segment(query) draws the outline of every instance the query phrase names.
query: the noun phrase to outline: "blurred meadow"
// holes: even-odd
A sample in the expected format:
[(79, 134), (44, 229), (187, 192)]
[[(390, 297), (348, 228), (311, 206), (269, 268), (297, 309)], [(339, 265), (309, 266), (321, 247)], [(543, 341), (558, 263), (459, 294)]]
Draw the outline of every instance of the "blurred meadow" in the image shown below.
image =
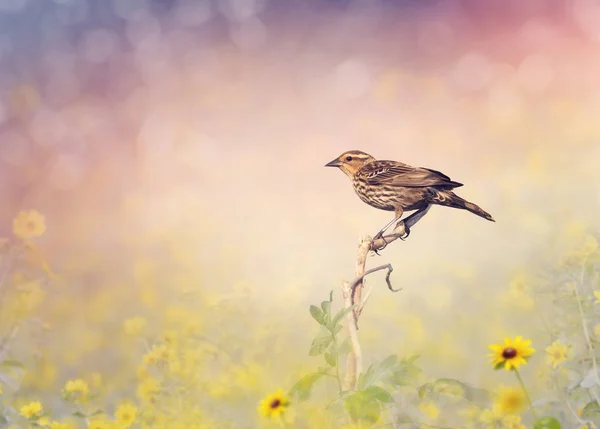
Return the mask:
[[(0, 0), (0, 423), (4, 428), (297, 428), (420, 427), (524, 428), (591, 427), (600, 423), (600, 381), (596, 365), (600, 335), (600, 252), (598, 245), (600, 198), (600, 6), (595, 0)], [(395, 241), (366, 265), (393, 264), (392, 283), (404, 289), (395, 295), (386, 288), (383, 273), (372, 274), (365, 283), (374, 289), (359, 322), (365, 370), (394, 354), (406, 377), (396, 384), (372, 378), (378, 397), (341, 395), (333, 376), (298, 385), (297, 381), (325, 366), (344, 372), (344, 361), (308, 355), (319, 328), (308, 309), (333, 296), (333, 315), (342, 307), (341, 281), (353, 279), (358, 239), (376, 233), (393, 215), (361, 203), (346, 176), (323, 165), (349, 149), (359, 149), (377, 157), (435, 169), (466, 185), (456, 192), (494, 215), (494, 225), (464, 211), (434, 206), (404, 242)], [(536, 351), (518, 368), (538, 416), (533, 418), (513, 371), (493, 371), (488, 347), (522, 335)]]

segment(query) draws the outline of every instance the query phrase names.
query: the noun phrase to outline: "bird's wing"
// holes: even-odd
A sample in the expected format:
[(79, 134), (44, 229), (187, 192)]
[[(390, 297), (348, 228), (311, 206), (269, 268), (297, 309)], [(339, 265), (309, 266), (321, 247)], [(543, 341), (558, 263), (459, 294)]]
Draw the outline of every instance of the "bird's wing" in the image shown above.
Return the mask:
[(369, 184), (376, 185), (385, 184), (400, 187), (440, 187), (450, 189), (462, 186), (462, 184), (451, 180), (449, 177), (438, 171), (426, 168), (416, 167), (412, 167), (402, 163), (390, 161), (377, 161), (364, 166), (360, 172)]

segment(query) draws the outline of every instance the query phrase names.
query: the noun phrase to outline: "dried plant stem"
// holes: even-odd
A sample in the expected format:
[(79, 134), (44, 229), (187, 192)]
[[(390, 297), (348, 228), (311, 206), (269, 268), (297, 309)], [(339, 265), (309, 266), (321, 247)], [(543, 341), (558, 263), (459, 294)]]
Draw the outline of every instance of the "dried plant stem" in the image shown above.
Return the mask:
[(366, 276), (381, 270), (387, 269), (386, 282), (390, 291), (397, 292), (402, 289), (393, 289), (390, 279), (390, 275), (393, 270), (391, 264), (385, 264), (365, 271), (366, 261), (370, 251), (376, 251), (382, 249), (395, 240), (406, 235), (406, 228), (410, 228), (426, 214), (430, 207), (426, 207), (423, 211), (417, 212), (397, 223), (392, 233), (375, 240), (369, 237), (362, 238), (359, 244), (357, 256), (354, 281), (348, 282), (343, 280), (341, 289), (344, 299), (344, 308), (350, 308), (354, 306), (354, 310), (348, 312), (347, 317), (348, 333), (352, 348), (346, 359), (346, 371), (343, 384), (343, 390), (350, 390), (355, 388), (358, 377), (362, 370), (362, 352), (358, 335), (358, 320), (373, 289), (369, 289), (363, 298), (363, 292)]

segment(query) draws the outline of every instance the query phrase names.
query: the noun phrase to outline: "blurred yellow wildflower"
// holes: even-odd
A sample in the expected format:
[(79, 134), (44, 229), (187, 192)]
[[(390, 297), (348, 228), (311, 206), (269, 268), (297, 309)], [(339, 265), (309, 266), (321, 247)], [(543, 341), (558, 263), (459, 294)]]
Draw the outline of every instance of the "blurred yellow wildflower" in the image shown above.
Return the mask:
[(166, 362), (170, 360), (170, 359), (174, 357), (174, 350), (163, 344), (159, 346), (153, 346), (152, 350), (145, 355), (143, 359), (146, 365), (155, 365), (160, 362)]
[(525, 425), (521, 423), (521, 417), (517, 415), (506, 415), (502, 420), (502, 427), (505, 429), (526, 429)]
[(24, 417), (28, 419), (31, 419), (39, 417), (42, 412), (43, 408), (40, 402), (38, 401), (33, 401), (35, 402), (30, 402), (29, 404), (22, 406), (20, 410), (20, 414)]
[(119, 428), (128, 428), (134, 423), (136, 419), (137, 409), (134, 405), (125, 403), (119, 406), (116, 411), (115, 414)]
[(469, 426), (472, 426), (477, 420), (477, 418), (479, 414), (479, 409), (476, 405), (472, 404), (468, 404), (465, 408), (458, 410), (457, 414), (465, 418), (469, 424)]
[(500, 386), (497, 391), (494, 400), (494, 408), (500, 415), (513, 414), (518, 414), (526, 405), (526, 396), (521, 388)]
[(146, 319), (142, 317), (136, 317), (125, 320), (123, 324), (124, 332), (128, 335), (135, 336), (140, 334), (145, 327), (147, 323)]
[(594, 291), (594, 296), (596, 299), (594, 303), (595, 304), (600, 304), (600, 291)]
[(17, 318), (24, 317), (31, 314), (43, 301), (46, 295), (45, 291), (42, 289), (40, 281), (36, 280), (31, 280), (17, 286), (19, 294), (12, 310)]
[(509, 284), (509, 289), (505, 300), (508, 305), (515, 306), (515, 305), (524, 309), (530, 309), (534, 306), (534, 302), (531, 293), (531, 288), (528, 281), (524, 275), (519, 275), (512, 280)]
[(258, 407), (258, 411), (260, 415), (268, 418), (273, 417), (282, 417), (290, 403), (288, 399), (284, 393), (282, 389), (278, 389), (275, 393), (267, 395), (264, 399), (261, 400)]
[(40, 236), (45, 232), (45, 217), (35, 210), (28, 210), (24, 211), (20, 211), (13, 221), (13, 232), (16, 237), (24, 240)]
[(521, 364), (526, 364), (527, 360), (535, 351), (531, 346), (531, 340), (523, 340), (522, 336), (517, 336), (513, 341), (508, 337), (504, 339), (504, 344), (494, 344), (487, 346), (494, 352), (487, 355), (491, 358), (491, 362), (494, 368), (498, 369), (504, 365), (505, 370), (518, 369)]
[(425, 415), (426, 415), (432, 419), (436, 419), (439, 416), (440, 412), (439, 408), (437, 407), (433, 401), (423, 401), (419, 406), (419, 411)]
[(64, 391), (69, 397), (73, 398), (86, 396), (89, 392), (89, 388), (87, 382), (81, 379), (76, 379), (74, 380), (70, 380), (65, 384)]
[(486, 424), (488, 429), (497, 428), (502, 422), (502, 414), (498, 409), (497, 405), (494, 405), (492, 409), (486, 409), (481, 412), (479, 419), (482, 423)]
[(561, 363), (568, 359), (567, 355), (569, 350), (567, 346), (563, 344), (558, 340), (555, 340), (551, 345), (546, 348), (546, 352), (548, 356), (548, 361), (554, 369)]
[(106, 420), (91, 420), (88, 425), (88, 429), (108, 429), (112, 428), (110, 423), (105, 421)]
[(137, 391), (138, 396), (145, 401), (149, 402), (153, 401), (157, 393), (160, 392), (160, 385), (159, 381), (152, 377), (148, 377), (142, 381), (139, 385)]
[(600, 337), (600, 323), (594, 326), (594, 334), (599, 337)]

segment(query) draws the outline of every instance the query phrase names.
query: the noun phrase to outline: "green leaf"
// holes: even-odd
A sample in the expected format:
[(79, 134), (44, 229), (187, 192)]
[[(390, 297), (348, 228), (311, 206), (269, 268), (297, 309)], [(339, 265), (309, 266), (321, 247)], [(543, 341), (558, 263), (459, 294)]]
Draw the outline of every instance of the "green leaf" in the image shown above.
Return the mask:
[(331, 331), (337, 326), (341, 319), (345, 317), (348, 313), (354, 310), (357, 306), (358, 305), (353, 305), (350, 307), (344, 308), (339, 311), (334, 317), (331, 322), (327, 324), (327, 328)]
[(16, 368), (20, 368), (20, 369), (24, 368), (24, 365), (18, 361), (17, 360), (13, 360), (7, 359), (8, 360), (3, 360), (0, 365), (3, 367)]
[(303, 377), (292, 387), (290, 391), (290, 395), (294, 395), (301, 401), (308, 400), (310, 397), (311, 391), (316, 381), (318, 381), (326, 373), (320, 372), (309, 374)]
[(331, 301), (324, 301), (321, 303), (321, 307), (323, 314), (324, 324), (326, 324), (330, 321), (331, 317)]
[(591, 419), (600, 417), (600, 406), (596, 400), (590, 402), (584, 407), (580, 416), (586, 419)]
[(402, 359), (400, 363), (398, 363), (394, 366), (392, 371), (382, 377), (383, 382), (396, 387), (409, 385), (413, 380), (421, 371), (414, 363), (418, 356), (414, 356), (408, 359)]
[(389, 356), (378, 364), (370, 365), (366, 372), (362, 374), (360, 374), (358, 382), (358, 389), (362, 390), (369, 386), (381, 381), (382, 377), (386, 372), (390, 372), (392, 368), (397, 364), (397, 356), (393, 355)]
[(422, 398), (431, 394), (442, 394), (457, 397), (467, 397), (467, 386), (463, 383), (457, 380), (448, 378), (441, 378), (433, 382), (427, 383), (418, 389), (418, 395)]
[(323, 312), (320, 308), (314, 305), (310, 305), (310, 312), (312, 317), (321, 325), (325, 325), (326, 323)]
[(363, 391), (359, 391), (347, 397), (344, 405), (350, 416), (353, 422), (357, 422), (361, 421), (369, 423), (376, 423), (379, 419), (381, 411), (381, 407), (378, 401), (367, 394)]
[(367, 397), (375, 399), (381, 402), (388, 403), (394, 402), (392, 395), (386, 390), (378, 386), (371, 386), (364, 390), (364, 392)]
[(333, 367), (337, 366), (338, 351), (336, 347), (335, 343), (332, 342), (331, 347), (330, 345), (329, 350), (324, 353), (324, 357), (326, 362), (331, 366)]
[(72, 413), (73, 416), (81, 418), (87, 418), (87, 415), (80, 411), (76, 411)]
[(313, 340), (309, 354), (311, 356), (317, 356), (323, 353), (329, 346), (333, 341), (333, 339), (329, 332), (323, 331)]
[(541, 418), (535, 423), (534, 428), (535, 429), (562, 429), (562, 427), (560, 423), (556, 418), (547, 416)]

